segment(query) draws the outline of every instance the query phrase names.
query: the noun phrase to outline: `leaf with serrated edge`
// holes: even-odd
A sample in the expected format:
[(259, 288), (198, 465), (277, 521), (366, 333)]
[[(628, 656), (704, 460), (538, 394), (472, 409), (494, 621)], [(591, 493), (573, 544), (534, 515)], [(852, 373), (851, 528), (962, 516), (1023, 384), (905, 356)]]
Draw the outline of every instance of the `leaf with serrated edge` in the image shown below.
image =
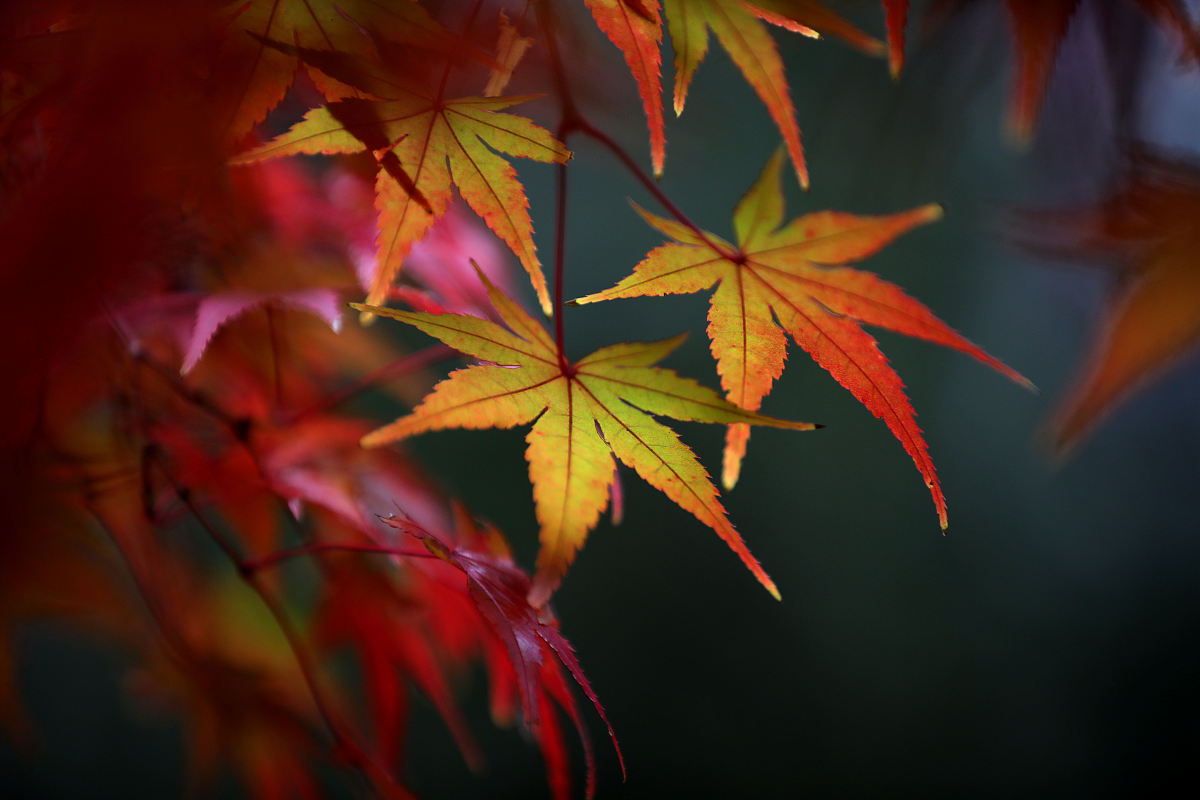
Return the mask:
[(635, 6), (625, 0), (585, 0), (599, 28), (621, 51), (638, 86), (649, 128), (652, 166), (655, 176), (662, 175), (665, 159), (665, 132), (661, 94), (661, 59), (662, 25), (658, 0), (645, 0)]
[[(364, 32), (364, 27), (410, 46), (418, 46), (445, 53), (454, 53), (465, 49), (417, 3), (407, 2), (384, 4), (368, 0), (237, 0), (228, 8), (232, 18), (225, 58), (232, 72), (226, 84), (238, 92), (229, 98), (228, 137), (235, 140), (245, 134), (282, 100), (300, 63), (295, 56), (272, 47), (267, 40), (295, 44), (301, 47), (369, 56), (374, 48), (371, 40)], [(317, 70), (310, 69), (311, 75), (327, 98), (345, 97), (347, 87)]]
[(564, 364), (546, 330), (481, 275), (492, 301), (510, 330), (486, 320), (450, 314), (436, 315), (365, 306), (359, 309), (405, 322), (471, 356), (492, 363), (459, 369), (437, 385), (412, 413), (365, 436), (365, 447), (381, 446), (426, 431), (450, 428), (507, 428), (534, 422), (526, 440), (541, 542), (535, 591), (542, 600), (552, 592), (608, 503), (615, 456), (684, 509), (715, 530), (771, 594), (778, 598), (778, 591), (731, 524), (706, 471), (674, 432), (650, 416), (661, 415), (687, 421), (757, 424), (799, 430), (813, 429), (813, 424), (780, 420), (738, 408), (704, 386), (654, 365), (682, 342), (682, 337), (660, 342), (619, 344), (603, 348), (573, 364)]
[[(1029, 382), (938, 320), (929, 309), (871, 273), (835, 266), (866, 258), (909, 229), (941, 218), (941, 207), (932, 204), (889, 216), (868, 217), (828, 211), (804, 215), (783, 226), (782, 150), (777, 150), (733, 214), (737, 246), (710, 234), (688, 230), (686, 239), (657, 247), (613, 288), (573, 301), (582, 304), (618, 298), (693, 293), (719, 284), (711, 299), (708, 330), (722, 385), (732, 403), (755, 411), (783, 370), (786, 353), (785, 332), (876, 416), (882, 418), (916, 464), (930, 489), (943, 530), (947, 524), (944, 498), (904, 386), (859, 322), (865, 322), (963, 351), (1024, 385)], [(728, 489), (736, 482), (748, 435), (748, 427), (734, 424), (728, 431), (723, 482)], [(669, 232), (674, 224), (639, 209), (654, 227)]]
[(784, 140), (801, 186), (807, 188), (809, 180), (793, 105), (779, 52), (767, 29), (749, 6), (739, 0), (664, 0), (663, 9), (675, 54), (676, 77), (674, 95), (674, 107), (677, 115), (682, 113), (691, 79), (707, 52), (707, 33), (710, 28), (748, 82), (766, 106)]
[(551, 303), (533, 239), (527, 197), (511, 164), (495, 152), (551, 163), (566, 163), (571, 153), (547, 131), (524, 117), (499, 112), (530, 97), (468, 97), (445, 101), (392, 85), (389, 99), (377, 102), (352, 98), (312, 110), (286, 133), (237, 157), (233, 163), (242, 164), (296, 154), (331, 154), (373, 151), (381, 163), (376, 182), (376, 206), (379, 213), (376, 271), (367, 295), (367, 303), (382, 302), (410, 249), (447, 210), (453, 184), (470, 206), (517, 256), (528, 273), (544, 312), (551, 314)]

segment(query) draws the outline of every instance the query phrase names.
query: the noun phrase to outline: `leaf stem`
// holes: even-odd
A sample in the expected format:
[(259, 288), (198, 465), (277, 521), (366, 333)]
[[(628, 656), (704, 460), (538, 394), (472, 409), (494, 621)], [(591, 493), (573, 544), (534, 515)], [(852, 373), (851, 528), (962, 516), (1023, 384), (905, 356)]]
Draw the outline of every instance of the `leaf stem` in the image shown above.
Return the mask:
[(719, 246), (672, 201), (658, 185), (615, 140), (583, 118), (579, 118), (574, 128), (607, 148), (646, 189), (664, 209), (695, 234), (708, 246), (723, 256), (737, 261), (738, 254), (729, 252), (723, 247)]
[(555, 193), (556, 212), (554, 266), (554, 305), (555, 339), (561, 368), (566, 372), (570, 366), (565, 354), (564, 315), (564, 292), (567, 198), (567, 169), (565, 164), (558, 164), (556, 168)]
[[(562, 107), (562, 116), (557, 133), (559, 140), (565, 143), (570, 134), (576, 132), (582, 133), (606, 147), (651, 194), (663, 208), (716, 252), (735, 260), (739, 255), (717, 245), (706, 232), (697, 225), (666, 195), (658, 185), (616, 141), (594, 125), (579, 112), (569, 88), (565, 70), (553, 31), (554, 27), (548, 1), (536, 4), (539, 22), (544, 34), (556, 93)], [(563, 265), (557, 248), (563, 236), (565, 212), (565, 165), (559, 165), (560, 184), (557, 188), (557, 203), (560, 209), (556, 240), (555, 282), (556, 336), (562, 354), (562, 338), (560, 332), (563, 301), (561, 273)]]
[(133, 354), (134, 361), (147, 367), (156, 374), (182, 399), (233, 429), (240, 429), (247, 424), (249, 420), (241, 420), (228, 412), (202, 392), (186, 385), (176, 373), (144, 352), (138, 351)]
[[(564, 291), (567, 204), (567, 164), (557, 164), (556, 168), (555, 189), (556, 220), (555, 225), (554, 282), (554, 307), (555, 338), (560, 367), (564, 373), (569, 373), (571, 366), (565, 354), (564, 313), (565, 302)], [(545, 39), (555, 90), (561, 106), (561, 117), (556, 136), (564, 143), (571, 132), (578, 129), (581, 124), (585, 124), (576, 106), (568, 84), (555, 33), (555, 27), (549, 2), (536, 3), (538, 22)]]

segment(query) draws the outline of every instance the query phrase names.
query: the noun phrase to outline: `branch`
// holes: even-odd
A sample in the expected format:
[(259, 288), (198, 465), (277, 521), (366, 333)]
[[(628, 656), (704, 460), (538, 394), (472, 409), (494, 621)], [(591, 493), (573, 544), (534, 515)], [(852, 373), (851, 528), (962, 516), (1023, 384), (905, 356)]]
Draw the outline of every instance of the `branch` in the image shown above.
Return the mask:
[(626, 168), (654, 197), (659, 204), (678, 221), (689, 229), (708, 246), (725, 257), (737, 261), (738, 254), (729, 252), (712, 241), (708, 234), (692, 221), (663, 191), (658, 185), (615, 140), (583, 118), (578, 118), (575, 129), (606, 147)]
[[(556, 209), (554, 267), (554, 304), (555, 337), (560, 367), (565, 373), (571, 369), (565, 354), (564, 313), (564, 282), (565, 270), (567, 169), (566, 164), (557, 164), (555, 175), (555, 205)], [(543, 2), (536, 5), (539, 24), (546, 42), (556, 94), (560, 103), (562, 116), (556, 134), (557, 138), (564, 143), (571, 132), (584, 123), (571, 95), (556, 39), (550, 4)]]
[[(588, 136), (607, 148), (622, 164), (654, 197), (663, 208), (714, 250), (736, 261), (738, 256), (720, 247), (673, 202), (658, 185), (617, 142), (590, 122), (579, 112), (569, 88), (566, 73), (553, 31), (554, 27), (549, 3), (537, 3), (538, 18), (545, 38), (556, 93), (562, 107), (562, 118), (556, 135), (564, 143), (571, 133), (578, 132)], [(566, 164), (557, 167), (560, 177), (556, 187), (556, 199), (559, 210), (556, 235), (555, 276), (556, 302), (559, 320), (555, 326), (561, 354), (561, 278), (562, 264), (559, 249), (564, 233), (566, 180), (565, 175)]]
[(389, 775), (388, 771), (373, 763), (353, 739), (343, 732), (317, 679), (317, 669), (303, 645), (301, 637), (277, 600), (266, 588), (252, 570), (248, 570), (231, 540), (206, 518), (196, 504), (189, 490), (179, 484), (163, 464), (158, 463), (159, 470), (178, 499), (185, 506), (201, 527), (235, 567), (240, 577), (259, 597), (283, 634), (298, 666), (310, 696), (323, 722), (333, 739), (335, 753), (354, 758), (347, 759), (371, 781), (373, 775)]
[(444, 344), (437, 344), (410, 354), (374, 370), (318, 400), (310, 406), (285, 417), (281, 424), (291, 425), (314, 414), (324, 412), (382, 384), (460, 355), (458, 351)]

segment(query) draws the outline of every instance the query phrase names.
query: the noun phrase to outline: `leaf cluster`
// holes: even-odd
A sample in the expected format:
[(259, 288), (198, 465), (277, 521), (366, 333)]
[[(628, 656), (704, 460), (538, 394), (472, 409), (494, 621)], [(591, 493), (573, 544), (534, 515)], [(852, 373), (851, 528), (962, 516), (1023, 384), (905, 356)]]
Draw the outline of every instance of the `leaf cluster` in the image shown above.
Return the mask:
[[(625, 766), (609, 719), (553, 613), (552, 598), (605, 510), (623, 516), (622, 469), (631, 471), (718, 536), (774, 598), (781, 594), (730, 519), (704, 464), (665, 419), (727, 426), (722, 486), (735, 489), (752, 425), (794, 432), (821, 426), (759, 413), (793, 346), (807, 355), (887, 427), (918, 469), (945, 530), (948, 505), (904, 385), (865, 326), (890, 330), (965, 353), (1023, 386), (1031, 384), (862, 263), (944, 212), (925, 197), (894, 213), (784, 212), (784, 172), (808, 187), (806, 155), (776, 35), (833, 36), (902, 74), (908, 2), (882, 0), (886, 45), (815, 0), (598, 0), (473, 4), (330, 0), (146, 3), (59, 0), (9, 3), (0, 15), (0, 236), (6, 294), (0, 368), (12, 384), (3, 420), (0, 534), (0, 720), (15, 739), (34, 739), (16, 683), (16, 630), (32, 618), (84, 628), (120, 652), (128, 690), (149, 709), (182, 719), (190, 794), (206, 796), (229, 770), (253, 797), (316, 796), (329, 790), (330, 776), (378, 797), (411, 797), (403, 772), (408, 712), (418, 694), (433, 704), (472, 770), (485, 762), (455, 692), (481, 666), (494, 721), (521, 724), (539, 746), (554, 797), (571, 797), (573, 770), (563, 720), (580, 732), (590, 797), (596, 771), (583, 709), (590, 703)], [(1059, 439), (1068, 445), (1128, 389), (1197, 338), (1194, 215), (1200, 182), (1178, 163), (1145, 155), (1107, 203), (1043, 220), (1046, 236), (1078, 249), (1119, 247), (1136, 273), (1111, 311), (1110, 331), (1062, 419)], [(671, 107), (678, 116), (712, 47), (724, 49), (779, 131), (780, 146), (732, 210), (732, 239), (699, 228), (655, 180), (666, 169), (664, 66), (671, 67)], [(587, 138), (644, 185), (659, 209), (636, 212), (664, 238), (615, 285), (570, 301), (563, 294), (572, 145)], [(514, 534), (541, 547), (531, 575), (515, 562), (503, 534), (439, 488), (437, 477), (398, 443), (442, 430), (528, 427), (526, 457), (536, 528)], [(721, 391), (661, 366), (686, 334), (655, 342), (614, 342), (576, 360), (565, 355), (575, 305), (711, 290), (706, 329)], [(1010, 124), (1032, 137), (1049, 71), (1075, 3), (1007, 0), (1018, 67)], [(647, 122), (647, 170), (589, 118), (580, 83), (632, 79)], [(579, 75), (560, 50), (571, 25), (593, 24), (617, 49), (630, 74)], [(1139, 1), (1196, 58), (1196, 35), (1179, 3)], [(531, 211), (521, 171), (554, 170), (556, 207)], [(504, 95), (514, 74), (549, 97), (554, 120), (533, 120), (533, 95)], [(404, 350), (386, 330), (395, 320), (439, 342)], [(532, 226), (553, 217), (554, 254), (543, 263)], [(518, 301), (528, 288), (541, 316)]]

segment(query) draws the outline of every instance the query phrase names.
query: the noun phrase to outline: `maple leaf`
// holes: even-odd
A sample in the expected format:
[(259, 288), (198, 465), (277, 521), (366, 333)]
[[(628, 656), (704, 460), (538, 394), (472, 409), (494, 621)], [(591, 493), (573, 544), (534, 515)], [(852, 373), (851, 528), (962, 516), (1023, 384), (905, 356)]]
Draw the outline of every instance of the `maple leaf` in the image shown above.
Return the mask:
[[(778, 149), (732, 214), (738, 245), (638, 209), (647, 222), (676, 241), (656, 248), (613, 288), (572, 301), (581, 304), (626, 297), (694, 293), (719, 284), (711, 299), (708, 330), (722, 385), (732, 403), (755, 410), (782, 372), (786, 353), (785, 332), (877, 417), (882, 418), (916, 464), (930, 489), (943, 530), (947, 526), (945, 500), (901, 380), (858, 322), (864, 322), (961, 350), (1023, 384), (1029, 382), (942, 323), (929, 309), (871, 273), (838, 266), (867, 257), (907, 230), (942, 217), (941, 207), (932, 204), (894, 215), (873, 217), (826, 211), (800, 216), (783, 227), (783, 198), (780, 180), (783, 152)], [(736, 482), (750, 430), (742, 424), (728, 430), (723, 479), (728, 489)]]
[(381, 165), (376, 182), (376, 207), (378, 211), (377, 262), (366, 302), (381, 303), (410, 249), (447, 211), (453, 184), (468, 204), (512, 250), (528, 272), (545, 314), (551, 314), (551, 304), (533, 240), (527, 197), (512, 165), (493, 151), (549, 163), (565, 163), (572, 154), (548, 132), (526, 118), (500, 112), (531, 97), (468, 97), (446, 100), (439, 89), (433, 93), (379, 70), (374, 64), (327, 53), (277, 45), (281, 50), (295, 52), (340, 79), (360, 86), (382, 101), (351, 98), (310, 110), (301, 122), (273, 140), (238, 156), (233, 163), (242, 164), (297, 154), (374, 153)]
[[(570, 644), (553, 623), (547, 620), (546, 609), (534, 606), (529, 599), (534, 592), (530, 579), (504, 552), (493, 554), (454, 546), (405, 519), (390, 517), (382, 520), (389, 525), (406, 532), (421, 541), (429, 552), (461, 571), (466, 576), (468, 593), (480, 615), (503, 644), (514, 672), (526, 719), (533, 730), (539, 734), (558, 797), (564, 794), (565, 776), (565, 759), (552, 715), (543, 713), (544, 698), (541, 685), (564, 707), (580, 734), (588, 764), (587, 797), (594, 795), (594, 767), (588, 740), (574, 703), (548, 655), (564, 667), (592, 704), (606, 726), (624, 776), (625, 765), (615, 733)], [(472, 521), (460, 514), (459, 523), (467, 522), (468, 530), (462, 532), (470, 539), (479, 537)]]
[(675, 54), (674, 108), (677, 115), (682, 114), (692, 77), (707, 53), (708, 32), (710, 28), (748, 82), (766, 106), (782, 135), (801, 186), (807, 188), (809, 180), (794, 109), (781, 58), (774, 41), (760, 19), (800, 31), (777, 15), (766, 13), (741, 0), (664, 0), (663, 7)]
[[(652, 167), (656, 176), (662, 175), (665, 159), (665, 134), (662, 107), (661, 65), (662, 17), (665, 13), (675, 55), (674, 109), (677, 115), (682, 114), (691, 77), (707, 52), (707, 32), (710, 27), (765, 104), (787, 142), (801, 184), (807, 187), (808, 179), (797, 125), (781, 61), (773, 40), (756, 18), (812, 38), (818, 38), (821, 31), (833, 34), (869, 54), (882, 53), (882, 44), (815, 0), (663, 0), (662, 5), (656, 0), (585, 0), (598, 26), (621, 51), (637, 84), (647, 118), (650, 137)], [(899, 10), (897, 0), (884, 0), (888, 6), (889, 36), (902, 49), (904, 11)], [(899, 64), (893, 60), (893, 73), (899, 72)]]
[(482, 764), (482, 757), (455, 702), (432, 637), (420, 620), (420, 603), (429, 601), (403, 590), (382, 571), (366, 568), (362, 559), (353, 558), (342, 561), (327, 561), (327, 588), (314, 623), (317, 644), (322, 650), (333, 651), (343, 645), (353, 648), (358, 654), (377, 749), (376, 756), (381, 763), (392, 763), (402, 751), (400, 747), (407, 703), (403, 678), (407, 678), (426, 695), (445, 721), (469, 766), (475, 770)]
[(585, 0), (598, 26), (621, 51), (638, 86), (649, 128), (652, 167), (656, 177), (662, 174), (665, 161), (665, 125), (662, 108), (661, 67), (662, 19), (658, 0)]
[(1087, 356), (1056, 416), (1053, 427), (1055, 448), (1065, 452), (1129, 393), (1170, 366), (1180, 356), (1192, 349), (1200, 336), (1200, 233), (1195, 226), (1200, 210), (1200, 168), (1145, 152), (1134, 152), (1130, 171), (1109, 198), (1091, 208), (1024, 215), (1025, 229), (1070, 254), (1098, 260), (1116, 260), (1121, 272)]
[[(380, 3), (368, 0), (237, 0), (228, 10), (233, 16), (224, 66), (231, 72), (223, 84), (237, 91), (230, 103), (228, 137), (235, 140), (245, 134), (282, 100), (300, 63), (295, 54), (271, 47), (269, 41), (295, 43), (296, 47), (370, 56), (375, 46), (365, 31), (377, 31), (396, 41), (446, 53), (462, 53), (462, 46), (416, 2)], [(347, 95), (347, 86), (315, 69), (309, 69), (314, 81), (329, 100)]]
[(669, 370), (652, 366), (677, 347), (683, 337), (658, 342), (616, 344), (568, 364), (545, 329), (480, 274), (495, 308), (512, 332), (491, 321), (451, 314), (437, 315), (363, 306), (365, 310), (405, 322), (467, 354), (492, 363), (456, 371), (439, 383), (413, 412), (363, 437), (363, 446), (375, 447), (426, 431), (449, 428), (507, 428), (532, 422), (527, 452), (542, 546), (537, 561), (536, 596), (544, 600), (551, 594), (608, 502), (615, 456), (684, 509), (715, 530), (774, 597), (778, 591), (730, 523), (705, 470), (673, 431), (650, 417), (654, 414), (690, 421), (757, 424), (801, 430), (814, 428), (811, 424), (779, 420), (743, 410), (721, 399), (715, 392)]
[(340, 315), (341, 309), (337, 293), (330, 289), (312, 288), (273, 293), (233, 290), (209, 294), (197, 304), (195, 324), (180, 371), (184, 375), (196, 365), (213, 337), (229, 321), (254, 309), (269, 305), (304, 310), (324, 320), (335, 333), (341, 329)]

